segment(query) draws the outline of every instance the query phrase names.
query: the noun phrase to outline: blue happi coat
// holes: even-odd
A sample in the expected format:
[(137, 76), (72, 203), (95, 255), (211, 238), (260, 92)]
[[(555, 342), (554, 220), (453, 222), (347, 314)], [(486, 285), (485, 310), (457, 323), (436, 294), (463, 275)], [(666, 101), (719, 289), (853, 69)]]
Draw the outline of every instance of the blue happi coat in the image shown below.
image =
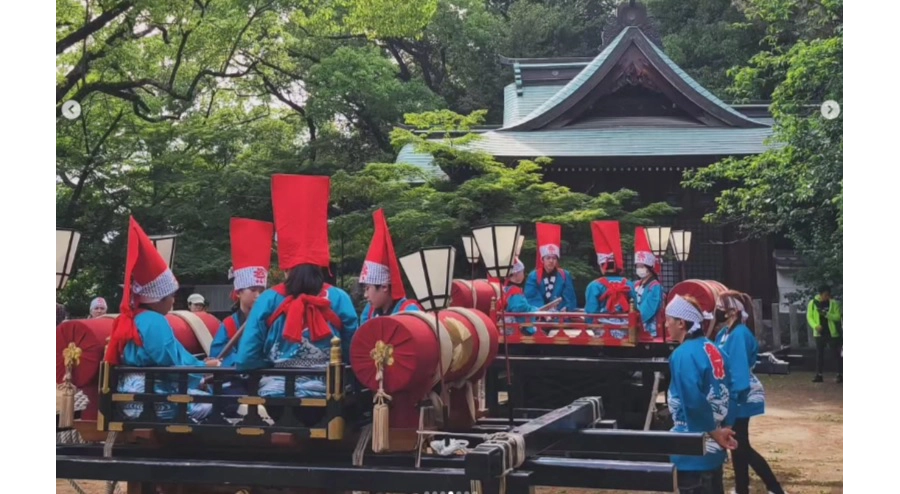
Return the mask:
[(719, 331), (716, 337), (716, 343), (728, 356), (728, 364), (732, 379), (731, 391), (737, 405), (736, 418), (748, 418), (765, 413), (765, 392), (759, 379), (753, 374), (752, 370), (757, 361), (758, 351), (758, 342), (750, 329), (745, 325), (740, 323), (731, 331), (726, 327)]
[[(590, 283), (586, 290), (586, 297), (585, 314), (605, 314), (609, 313), (607, 300), (602, 297), (609, 291), (607, 285), (618, 285), (620, 284), (628, 290), (628, 295), (633, 297), (633, 286), (626, 278), (619, 276), (605, 276)], [(619, 301), (614, 301), (614, 313), (618, 314), (623, 313), (628, 313), (631, 307), (626, 303)], [(604, 322), (612, 324), (620, 324), (626, 327), (629, 323), (628, 318), (624, 319), (592, 319), (588, 321)], [(625, 339), (628, 335), (627, 330), (613, 329), (610, 332), (615, 339)], [(604, 330), (594, 330), (597, 336), (603, 336)]]
[[(530, 304), (521, 287), (510, 284), (504, 287), (503, 294), (503, 302), (502, 304), (504, 312), (521, 313), (537, 312), (539, 308)], [(508, 317), (504, 320), (507, 324), (520, 323), (519, 327), (522, 334), (529, 336), (533, 336), (536, 332), (536, 328), (521, 326), (530, 318), (522, 317)], [(506, 330), (507, 335), (512, 334), (512, 329), (508, 328)]]
[[(401, 312), (416, 311), (421, 311), (420, 307), (416, 301), (405, 298), (402, 298), (395, 303), (390, 313), (390, 315), (396, 314)], [(360, 320), (359, 325), (361, 326), (371, 319), (384, 315), (386, 315), (372, 308), (370, 303), (367, 303), (364, 308), (360, 316)]]
[[(139, 367), (205, 367), (204, 363), (189, 353), (175, 337), (171, 326), (162, 314), (147, 309), (137, 313), (134, 322), (142, 342), (142, 347), (131, 341), (125, 345), (120, 365)], [(131, 373), (121, 377), (117, 391), (128, 394), (145, 393), (145, 375), (141, 373)], [(153, 392), (159, 394), (178, 394), (177, 376), (173, 376), (169, 379), (156, 380)], [(208, 416), (212, 408), (211, 404), (192, 403), (188, 405), (188, 413), (192, 419), (201, 420)], [(177, 405), (169, 403), (155, 403), (154, 407), (157, 417), (161, 420), (173, 420)], [(190, 374), (187, 392), (193, 395), (210, 395), (199, 389), (202, 374)], [(143, 409), (143, 403), (125, 403), (122, 409), (128, 418), (137, 418)]]
[(637, 308), (641, 315), (644, 328), (654, 339), (658, 336), (657, 317), (659, 312), (664, 309), (665, 298), (662, 285), (659, 281), (655, 279), (646, 284), (641, 279), (634, 283), (634, 289), (633, 296), (636, 302)]
[[(730, 377), (727, 367), (727, 356), (711, 341), (705, 337), (701, 336), (687, 339), (676, 348), (670, 357), (671, 382), (668, 391), (669, 409), (674, 422), (673, 432), (710, 432), (721, 426), (733, 425), (735, 408), (730, 392)], [(710, 437), (706, 443), (706, 454), (702, 456), (684, 456), (672, 455), (671, 460), (679, 471), (710, 471), (721, 467), (727, 459), (726, 451)]]
[(527, 277), (524, 290), (526, 299), (531, 306), (541, 307), (561, 296), (562, 300), (555, 310), (564, 312), (577, 310), (577, 302), (572, 275), (562, 268), (558, 268), (555, 273), (551, 274), (544, 272), (542, 279), (538, 280), (537, 270), (532, 271)]
[[(210, 357), (217, 358), (235, 333), (239, 329), (241, 324), (239, 316), (240, 312), (238, 311), (225, 318), (221, 324), (212, 342), (210, 349)], [(222, 361), (222, 367), (230, 367), (234, 365), (234, 359), (239, 347), (239, 340), (232, 348), (228, 355)]]
[[(280, 286), (267, 290), (260, 295), (249, 315), (234, 362), (237, 369), (241, 371), (275, 367), (289, 368), (294, 367), (324, 367), (329, 362), (331, 345), (329, 337), (315, 342), (310, 341), (308, 328), (302, 329), (303, 341), (299, 343), (287, 341), (283, 336), (287, 314), (282, 314), (273, 321), (270, 328), (266, 322), (278, 309), (287, 297), (278, 292), (284, 288)], [(340, 329), (328, 324), (334, 336), (341, 339), (342, 355), (345, 363), (349, 363), (349, 351), (351, 339), (358, 326), (358, 319), (351, 298), (344, 290), (325, 284), (321, 295), (328, 299), (331, 307), (344, 327)], [(325, 378), (298, 376), (295, 382), (296, 397), (304, 398), (324, 398), (326, 393)], [(265, 397), (285, 397), (283, 376), (267, 376), (260, 380), (259, 395)]]

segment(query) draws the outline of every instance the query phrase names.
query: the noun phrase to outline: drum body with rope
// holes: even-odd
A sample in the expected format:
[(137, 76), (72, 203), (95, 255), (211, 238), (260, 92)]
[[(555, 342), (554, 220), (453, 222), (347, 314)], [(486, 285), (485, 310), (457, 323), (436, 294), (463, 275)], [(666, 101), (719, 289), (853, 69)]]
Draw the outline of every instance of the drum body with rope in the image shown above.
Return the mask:
[[(452, 307), (438, 313), (408, 312), (379, 317), (368, 321), (357, 330), (351, 343), (350, 358), (352, 368), (359, 382), (376, 393), (380, 389), (391, 398), (390, 428), (416, 429), (419, 424), (418, 403), (429, 396), (442, 381), (444, 392), (455, 388), (472, 392), (472, 384), (482, 377), (496, 356), (499, 343), (499, 335), (496, 325), (485, 313), (472, 309)], [(464, 405), (467, 395), (460, 391)], [(462, 410), (469, 414), (467, 404)], [(444, 397), (440, 402), (447, 400), (448, 392)], [(377, 370), (381, 361), (381, 373)]]
[[(667, 302), (671, 300), (675, 295), (690, 296), (696, 299), (703, 311), (711, 314), (715, 313), (717, 297), (729, 290), (722, 284), (713, 280), (688, 279), (677, 284), (669, 292)], [(707, 324), (705, 331), (708, 337), (715, 324), (715, 321), (711, 320)]]
[(474, 308), (486, 314), (490, 314), (492, 300), (500, 301), (502, 294), (502, 289), (499, 283), (483, 279), (472, 280), (456, 279), (452, 282), (451, 289), (451, 307)]
[[(69, 320), (62, 322), (56, 329), (57, 350), (56, 354), (57, 372), (57, 384), (62, 384), (66, 374), (66, 353), (77, 352), (78, 357), (73, 363), (70, 357), (71, 373), (71, 383), (87, 395), (90, 402), (81, 417), (86, 420), (96, 420), (98, 378), (100, 364), (104, 356), (106, 343), (112, 331), (117, 314), (108, 314), (97, 318)], [(209, 313), (192, 313), (188, 311), (173, 311), (165, 316), (172, 328), (176, 339), (192, 354), (207, 354), (214, 334), (219, 329), (220, 321)]]

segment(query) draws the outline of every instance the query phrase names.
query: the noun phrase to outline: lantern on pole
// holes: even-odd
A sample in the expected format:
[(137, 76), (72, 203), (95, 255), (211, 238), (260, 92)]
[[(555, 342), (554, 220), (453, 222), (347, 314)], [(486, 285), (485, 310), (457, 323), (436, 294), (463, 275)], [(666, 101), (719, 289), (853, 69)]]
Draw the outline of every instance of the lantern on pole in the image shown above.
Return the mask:
[(80, 240), (81, 233), (77, 231), (69, 229), (56, 229), (56, 267), (57, 291), (62, 290), (66, 285), (71, 275), (74, 261)]
[(167, 234), (163, 235), (148, 236), (148, 237), (161, 256), (167, 263), (170, 270), (173, 269), (177, 234)]
[(662, 258), (668, 250), (671, 228), (669, 227), (654, 226), (645, 228), (652, 253), (658, 258)]
[(476, 275), (475, 271), (477, 264), (480, 258), (480, 253), (477, 244), (472, 236), (466, 235), (462, 235), (462, 240), (467, 260), (471, 268), (471, 278), (474, 282)]
[(519, 235), (516, 246), (516, 257), (522, 258), (521, 257), (521, 251), (524, 245), (525, 240), (525, 236), (523, 235)]
[(451, 288), (456, 252), (452, 246), (440, 246), (421, 249), (398, 259), (405, 273), (417, 300), (427, 310), (437, 311), (446, 308), (450, 301)]
[(691, 250), (692, 231), (684, 230), (676, 230), (671, 232), (670, 239), (676, 261), (680, 264), (681, 275), (682, 281), (686, 279), (686, 275), (685, 264), (688, 260)]
[(515, 261), (516, 251), (520, 236), (520, 227), (515, 224), (492, 224), (472, 230), (473, 236), (477, 244), (489, 276), (497, 278), (506, 278)]

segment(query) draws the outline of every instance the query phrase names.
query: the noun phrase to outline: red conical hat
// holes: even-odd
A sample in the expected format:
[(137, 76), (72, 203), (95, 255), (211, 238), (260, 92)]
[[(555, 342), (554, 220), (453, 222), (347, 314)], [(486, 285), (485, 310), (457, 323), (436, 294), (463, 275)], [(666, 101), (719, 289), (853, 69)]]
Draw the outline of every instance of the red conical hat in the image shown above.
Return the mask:
[(536, 223), (536, 230), (537, 252), (536, 267), (538, 280), (542, 279), (543, 269), (543, 265), (542, 258), (546, 256), (553, 256), (560, 257), (561, 245), (561, 225), (542, 223)]
[(359, 280), (361, 284), (382, 285), (391, 284), (392, 299), (399, 300), (406, 296), (401, 276), (400, 269), (394, 249), (388, 225), (382, 209), (378, 209), (373, 214), (375, 229)]
[(270, 222), (241, 218), (230, 218), (230, 234), (233, 277), (235, 291), (257, 286), (266, 288), (268, 273), (271, 263), (271, 253), (273, 241), (274, 225)]
[(635, 264), (643, 264), (653, 269), (658, 273), (657, 263), (658, 261), (656, 257), (652, 252), (648, 236), (646, 230), (642, 227), (637, 227), (635, 230), (635, 238), (634, 242), (635, 250)]
[(330, 266), (330, 249), (328, 235), (328, 209), (330, 190), (330, 179), (326, 176), (314, 176), (278, 174), (272, 176), (272, 198), (275, 229), (277, 230), (279, 266), (282, 270), (287, 271), (301, 264), (310, 264), (325, 268)]
[(598, 265), (602, 265), (611, 260), (615, 262), (616, 267), (620, 269), (623, 267), (623, 258), (619, 225), (619, 221), (607, 220), (605, 221), (594, 221), (591, 223), (592, 229), (592, 234)]
[(126, 344), (132, 341), (142, 347), (142, 341), (134, 323), (134, 303), (139, 304), (153, 303), (175, 294), (179, 287), (177, 280), (154, 245), (134, 218), (130, 216), (128, 235), (123, 296), (119, 315), (116, 319), (107, 349), (105, 360), (115, 365), (119, 363)]

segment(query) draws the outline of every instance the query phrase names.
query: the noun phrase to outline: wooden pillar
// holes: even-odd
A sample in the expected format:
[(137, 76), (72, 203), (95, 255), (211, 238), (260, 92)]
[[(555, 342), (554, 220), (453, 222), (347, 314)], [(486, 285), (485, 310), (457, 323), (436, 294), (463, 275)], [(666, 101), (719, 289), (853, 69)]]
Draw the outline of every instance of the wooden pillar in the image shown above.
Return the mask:
[(765, 347), (766, 339), (764, 332), (762, 304), (762, 299), (752, 299), (752, 309), (751, 307), (755, 327), (752, 328), (756, 337), (760, 347)]
[(799, 333), (800, 329), (798, 326), (797, 309), (795, 305), (791, 304), (789, 307), (789, 316), (790, 338), (790, 343), (792, 348), (799, 348)]
[(780, 308), (780, 303), (772, 303), (772, 340), (773, 350), (777, 350), (782, 346), (781, 333)]

